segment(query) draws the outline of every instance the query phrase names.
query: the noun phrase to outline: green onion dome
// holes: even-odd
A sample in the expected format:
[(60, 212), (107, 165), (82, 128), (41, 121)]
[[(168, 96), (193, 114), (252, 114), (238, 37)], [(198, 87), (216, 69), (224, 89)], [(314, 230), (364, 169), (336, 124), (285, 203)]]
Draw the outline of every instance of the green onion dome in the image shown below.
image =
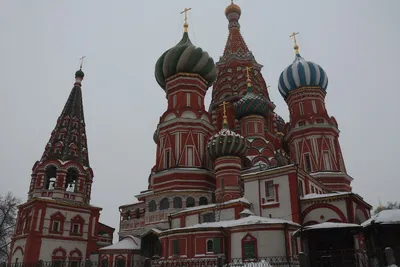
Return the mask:
[(216, 78), (216, 68), (213, 60), (208, 53), (193, 45), (190, 40), (187, 32), (184, 32), (182, 39), (178, 44), (165, 52), (162, 55), (158, 60), (155, 67), (155, 77), (159, 85), (164, 89), (165, 89), (167, 79), (178, 73), (190, 73), (199, 75), (211, 86)]
[(245, 155), (247, 149), (247, 145), (246, 141), (243, 136), (232, 131), (227, 128), (225, 123), (223, 129), (218, 133), (211, 137), (207, 146), (207, 150), (210, 156), (214, 158), (217, 158), (225, 156), (236, 156), (240, 157)]
[(268, 114), (267, 100), (263, 97), (259, 95), (254, 94), (253, 91), (251, 84), (248, 84), (247, 93), (240, 100), (235, 103), (235, 117), (239, 120), (244, 117), (250, 115), (259, 115), (264, 117)]
[(83, 79), (84, 77), (84, 73), (80, 68), (77, 72), (76, 70), (75, 76), (76, 78), (80, 78)]

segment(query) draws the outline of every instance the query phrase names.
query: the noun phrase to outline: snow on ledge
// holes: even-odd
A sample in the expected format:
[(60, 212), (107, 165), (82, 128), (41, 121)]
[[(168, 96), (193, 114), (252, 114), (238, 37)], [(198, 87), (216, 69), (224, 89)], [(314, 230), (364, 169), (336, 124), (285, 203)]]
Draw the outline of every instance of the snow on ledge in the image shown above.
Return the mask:
[(395, 209), (391, 210), (383, 210), (377, 214), (372, 216), (371, 218), (363, 223), (362, 224), (363, 227), (366, 227), (372, 224), (372, 223), (379, 224), (400, 224), (400, 209)]
[(345, 223), (326, 222), (322, 223), (308, 226), (305, 227), (305, 230), (318, 229), (323, 229), (340, 228), (360, 228), (361, 226), (357, 224)]
[(141, 242), (139, 238), (132, 236), (128, 236), (126, 237), (120, 241), (112, 245), (101, 248), (98, 250), (140, 250), (141, 246)]
[(189, 229), (214, 228), (229, 228), (239, 226), (254, 225), (261, 224), (265, 225), (272, 224), (289, 224), (295, 226), (300, 227), (300, 225), (291, 221), (281, 219), (267, 218), (253, 215), (244, 218), (224, 221), (205, 223), (198, 224), (191, 226), (181, 228), (177, 228), (166, 231), (184, 230)]
[(353, 194), (350, 192), (334, 192), (336, 193), (319, 194), (311, 193), (306, 195), (301, 198), (303, 200), (308, 200), (322, 198), (332, 197), (337, 196), (341, 196)]
[[(173, 213), (172, 215), (194, 211), (199, 210), (211, 208), (216, 206), (217, 204), (215, 203), (212, 204), (204, 205), (187, 208), (184, 209), (180, 211)], [(231, 200), (218, 204), (222, 207), (233, 203), (240, 202), (248, 204), (251, 204), (250, 201), (245, 198), (237, 198), (239, 199), (235, 199)]]

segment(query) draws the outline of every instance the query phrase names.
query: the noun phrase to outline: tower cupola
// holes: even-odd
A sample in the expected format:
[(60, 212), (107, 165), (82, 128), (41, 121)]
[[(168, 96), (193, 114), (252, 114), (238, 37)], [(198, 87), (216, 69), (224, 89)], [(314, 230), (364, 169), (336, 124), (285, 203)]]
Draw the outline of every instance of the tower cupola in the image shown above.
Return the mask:
[(156, 80), (161, 87), (165, 89), (167, 80), (179, 73), (192, 74), (199, 75), (207, 84), (209, 87), (213, 83), (216, 77), (216, 68), (213, 60), (206, 51), (203, 51), (202, 48), (194, 46), (191, 41), (188, 34), (188, 26), (186, 12), (190, 9), (185, 9), (185, 19), (183, 36), (180, 42), (176, 45), (163, 53), (156, 63), (155, 70), (155, 76)]
[(290, 36), (294, 38), (295, 59), (292, 64), (287, 67), (281, 74), (279, 79), (278, 88), (281, 95), (286, 98), (289, 93), (297, 89), (308, 87), (320, 88), (325, 92), (327, 88), (328, 84), (328, 78), (326, 73), (322, 67), (315, 63), (310, 61), (306, 61), (299, 53), (299, 47), (297, 43), (296, 36), (299, 33), (294, 33)]

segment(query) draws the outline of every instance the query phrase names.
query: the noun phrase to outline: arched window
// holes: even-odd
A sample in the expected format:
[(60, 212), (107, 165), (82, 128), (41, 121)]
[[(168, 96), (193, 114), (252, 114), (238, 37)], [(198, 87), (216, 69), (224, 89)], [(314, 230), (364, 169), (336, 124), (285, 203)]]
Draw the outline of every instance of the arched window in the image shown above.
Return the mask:
[(214, 252), (214, 247), (213, 240), (207, 240), (207, 245), (206, 243), (207, 251), (208, 253), (213, 252)]
[(56, 184), (56, 180), (57, 168), (54, 166), (48, 166), (46, 169), (46, 176), (45, 189), (49, 190), (53, 190)]
[(140, 218), (140, 209), (138, 208), (137, 210), (136, 208), (135, 215), (137, 219)]
[(182, 201), (181, 197), (175, 197), (173, 200), (173, 208), (182, 208)]
[(169, 209), (169, 202), (168, 198), (163, 198), (160, 202), (160, 210), (162, 210)]
[(202, 205), (207, 205), (208, 203), (208, 199), (205, 197), (200, 197), (199, 202), (200, 207)]
[(76, 187), (78, 179), (78, 173), (75, 169), (71, 168), (69, 168), (67, 173), (65, 185), (65, 190), (69, 192), (76, 192)]
[(155, 200), (151, 200), (153, 201), (150, 201), (149, 206), (149, 212), (153, 212), (156, 211), (157, 207)]
[(186, 200), (186, 205), (187, 209), (189, 207), (194, 207), (195, 205), (195, 199), (192, 197), (188, 197)]
[(126, 219), (129, 220), (131, 219), (131, 211), (129, 210), (127, 210), (126, 215)]

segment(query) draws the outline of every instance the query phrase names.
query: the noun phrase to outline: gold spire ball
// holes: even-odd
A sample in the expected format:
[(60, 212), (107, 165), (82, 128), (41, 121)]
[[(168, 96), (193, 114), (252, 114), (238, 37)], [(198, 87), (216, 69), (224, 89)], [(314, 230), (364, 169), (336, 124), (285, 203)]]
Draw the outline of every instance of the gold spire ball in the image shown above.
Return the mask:
[(240, 17), (241, 13), (241, 8), (232, 1), (234, 0), (231, 0), (231, 4), (225, 9), (225, 14), (226, 16), (231, 13), (237, 13)]

